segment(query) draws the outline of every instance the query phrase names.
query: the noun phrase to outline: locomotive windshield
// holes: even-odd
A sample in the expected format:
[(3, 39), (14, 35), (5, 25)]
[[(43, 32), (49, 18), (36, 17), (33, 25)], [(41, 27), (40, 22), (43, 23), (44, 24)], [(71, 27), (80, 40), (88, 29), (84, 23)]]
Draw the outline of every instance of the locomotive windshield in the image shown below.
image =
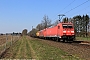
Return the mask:
[(63, 26), (62, 24), (63, 28), (72, 28), (74, 27), (70, 24), (63, 24)]

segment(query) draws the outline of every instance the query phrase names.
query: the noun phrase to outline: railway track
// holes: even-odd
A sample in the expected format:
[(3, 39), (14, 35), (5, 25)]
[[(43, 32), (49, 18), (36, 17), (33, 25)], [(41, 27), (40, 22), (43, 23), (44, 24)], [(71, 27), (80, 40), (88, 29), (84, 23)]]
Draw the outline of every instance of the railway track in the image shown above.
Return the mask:
[(80, 47), (84, 49), (89, 49), (90, 51), (90, 42), (86, 41), (74, 41), (73, 43), (69, 43), (69, 44)]
[(82, 41), (82, 42), (78, 44), (81, 44), (90, 45), (90, 42), (86, 41)]
[(74, 41), (71, 43), (69, 44), (75, 45), (79, 45), (86, 46), (90, 46), (90, 42), (86, 41)]

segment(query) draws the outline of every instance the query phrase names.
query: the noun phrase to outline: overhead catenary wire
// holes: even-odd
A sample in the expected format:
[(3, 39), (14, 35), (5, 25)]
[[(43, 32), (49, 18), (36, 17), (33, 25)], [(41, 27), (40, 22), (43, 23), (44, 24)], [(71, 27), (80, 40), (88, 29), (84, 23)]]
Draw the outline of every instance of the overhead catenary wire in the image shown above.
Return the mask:
[(89, 6), (88, 6), (84, 8), (72, 14), (72, 15), (76, 13), (81, 12), (84, 10), (85, 10), (89, 7), (90, 7), (90, 6)]
[(61, 12), (67, 8), (68, 7), (76, 1), (74, 0), (71, 2), (65, 7), (59, 12)]
[(75, 7), (64, 13), (64, 14), (68, 13), (77, 8), (90, 1), (90, 0), (88, 0), (79, 5)]
[[(90, 1), (90, 0), (88, 0), (75, 7), (64, 13), (65, 14), (66, 14), (79, 7)], [(71, 3), (67, 6), (67, 7), (71, 5)], [(71, 1), (74, 2), (74, 1), (75, 0)], [(56, 19), (55, 17), (54, 21)], [(66, 9), (65, 7), (64, 9)], [(62, 8), (62, 10), (63, 10), (63, 9)], [(61, 11), (60, 10), (60, 12), (61, 12)]]
[[(65, 5), (67, 6), (63, 8), (59, 13), (66, 9), (68, 7), (76, 1), (74, 0), (71, 2), (67, 5)], [(54, 20), (56, 19), (55, 17)]]

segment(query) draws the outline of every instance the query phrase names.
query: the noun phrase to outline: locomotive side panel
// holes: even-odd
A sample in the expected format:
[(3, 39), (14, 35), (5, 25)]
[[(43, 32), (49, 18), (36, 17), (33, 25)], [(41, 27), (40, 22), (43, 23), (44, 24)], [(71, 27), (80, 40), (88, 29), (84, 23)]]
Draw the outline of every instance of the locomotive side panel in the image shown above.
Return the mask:
[(53, 26), (55, 27), (48, 28), (46, 31), (46, 36), (49, 37), (57, 37), (57, 26)]

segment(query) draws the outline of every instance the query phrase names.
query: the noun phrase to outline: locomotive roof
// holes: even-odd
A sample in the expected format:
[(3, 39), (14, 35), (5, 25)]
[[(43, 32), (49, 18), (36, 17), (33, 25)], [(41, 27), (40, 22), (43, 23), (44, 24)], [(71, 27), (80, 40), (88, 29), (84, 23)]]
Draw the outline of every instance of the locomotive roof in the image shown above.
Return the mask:
[(61, 24), (73, 24), (70, 22), (66, 22), (68, 23), (60, 22), (62, 23), (58, 23), (57, 25), (46, 28), (42, 30), (39, 31), (42, 31), (46, 29), (51, 28), (57, 26)]
[(46, 29), (51, 28), (57, 26), (61, 24), (73, 24), (71, 22), (67, 22), (67, 23), (62, 22), (60, 23), (59, 23), (56, 25), (46, 28)]
[(63, 23), (63, 22), (60, 24), (73, 24), (71, 22)]

